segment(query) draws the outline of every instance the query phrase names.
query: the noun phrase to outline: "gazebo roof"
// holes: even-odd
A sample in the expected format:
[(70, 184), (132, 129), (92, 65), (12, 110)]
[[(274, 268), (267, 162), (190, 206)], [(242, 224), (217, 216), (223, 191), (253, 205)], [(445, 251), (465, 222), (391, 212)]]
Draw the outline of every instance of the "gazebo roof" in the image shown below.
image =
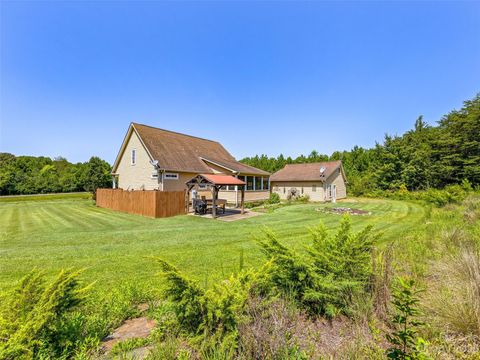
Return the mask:
[(188, 185), (201, 184), (222, 185), (220, 186), (229, 185), (243, 185), (247, 184), (243, 181), (230, 175), (225, 175), (203, 174), (199, 174), (185, 183)]

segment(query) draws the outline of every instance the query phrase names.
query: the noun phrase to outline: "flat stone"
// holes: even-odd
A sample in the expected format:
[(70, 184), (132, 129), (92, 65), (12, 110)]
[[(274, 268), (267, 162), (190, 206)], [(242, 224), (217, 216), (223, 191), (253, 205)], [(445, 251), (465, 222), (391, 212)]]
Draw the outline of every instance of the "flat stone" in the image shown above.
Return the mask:
[(148, 319), (145, 317), (136, 318), (127, 320), (110, 335), (103, 340), (102, 349), (106, 352), (110, 351), (115, 344), (123, 341), (128, 339), (137, 338), (147, 338), (156, 324), (156, 321)]

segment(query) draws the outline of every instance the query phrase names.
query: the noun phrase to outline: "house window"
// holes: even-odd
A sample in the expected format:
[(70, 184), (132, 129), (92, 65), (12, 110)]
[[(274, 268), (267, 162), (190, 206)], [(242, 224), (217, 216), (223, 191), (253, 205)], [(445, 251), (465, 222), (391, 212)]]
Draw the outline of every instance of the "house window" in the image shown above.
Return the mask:
[(284, 186), (283, 188), (283, 192), (285, 195), (286, 191), (286, 188)]
[(262, 178), (260, 177), (255, 177), (255, 190), (262, 190)]
[(269, 179), (268, 177), (264, 177), (263, 180), (263, 190), (269, 190)]
[(220, 190), (224, 191), (227, 190), (227, 186), (223, 185), (225, 186), (221, 186), (220, 189)]
[(169, 180), (178, 180), (179, 176), (178, 173), (165, 173), (164, 175), (164, 179)]
[(207, 185), (205, 184), (199, 184), (198, 186), (199, 190), (203, 190), (207, 189)]
[(302, 185), (301, 190), (301, 194), (304, 194), (304, 188)]
[(252, 176), (245, 176), (246, 188), (247, 191), (253, 191), (254, 189), (254, 177)]
[(131, 165), (135, 165), (136, 163), (136, 149), (132, 149), (131, 152)]
[(316, 192), (316, 185), (312, 185), (312, 192)]
[(234, 191), (235, 189), (235, 185), (228, 185), (227, 188), (228, 191)]

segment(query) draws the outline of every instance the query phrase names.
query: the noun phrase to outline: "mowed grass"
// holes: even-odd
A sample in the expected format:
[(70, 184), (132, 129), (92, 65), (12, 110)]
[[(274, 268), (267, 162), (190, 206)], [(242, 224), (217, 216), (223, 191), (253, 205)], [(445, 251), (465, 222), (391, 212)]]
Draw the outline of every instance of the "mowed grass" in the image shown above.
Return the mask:
[[(86, 268), (82, 276), (88, 281), (96, 281), (95, 288), (104, 291), (126, 281), (133, 281), (138, 284), (156, 282), (158, 269), (152, 257), (160, 257), (169, 261), (205, 284), (225, 277), (238, 270), (242, 252), (245, 267), (258, 267), (265, 260), (254, 239), (261, 234), (262, 228), (269, 227), (276, 232), (283, 243), (300, 250), (311, 241), (307, 228), (322, 221), (330, 229), (335, 229), (342, 218), (338, 215), (320, 212), (315, 209), (334, 205), (330, 204), (303, 204), (286, 206), (253, 218), (232, 222), (226, 222), (189, 216), (154, 219), (97, 208), (91, 200), (75, 197), (58, 199), (7, 201), (0, 200), (0, 290), (5, 290), (33, 268), (43, 269), (50, 275), (63, 268)], [(373, 212), (371, 216), (352, 216), (354, 229), (359, 230), (368, 224), (373, 224), (376, 230), (383, 233), (382, 242), (406, 239), (405, 234), (424, 220), (425, 209), (419, 204), (398, 201), (369, 199), (351, 199), (335, 205), (357, 208)]]

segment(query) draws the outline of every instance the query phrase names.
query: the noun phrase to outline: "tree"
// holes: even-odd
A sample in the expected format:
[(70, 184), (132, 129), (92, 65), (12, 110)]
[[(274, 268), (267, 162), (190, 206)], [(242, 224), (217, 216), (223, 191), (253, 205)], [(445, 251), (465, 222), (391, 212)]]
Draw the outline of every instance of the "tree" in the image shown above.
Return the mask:
[(93, 192), (92, 193), (95, 198), (95, 193), (98, 188), (105, 188), (111, 186), (111, 166), (105, 161), (99, 158), (94, 156), (85, 164), (83, 177), (82, 180), (83, 187), (85, 191)]

